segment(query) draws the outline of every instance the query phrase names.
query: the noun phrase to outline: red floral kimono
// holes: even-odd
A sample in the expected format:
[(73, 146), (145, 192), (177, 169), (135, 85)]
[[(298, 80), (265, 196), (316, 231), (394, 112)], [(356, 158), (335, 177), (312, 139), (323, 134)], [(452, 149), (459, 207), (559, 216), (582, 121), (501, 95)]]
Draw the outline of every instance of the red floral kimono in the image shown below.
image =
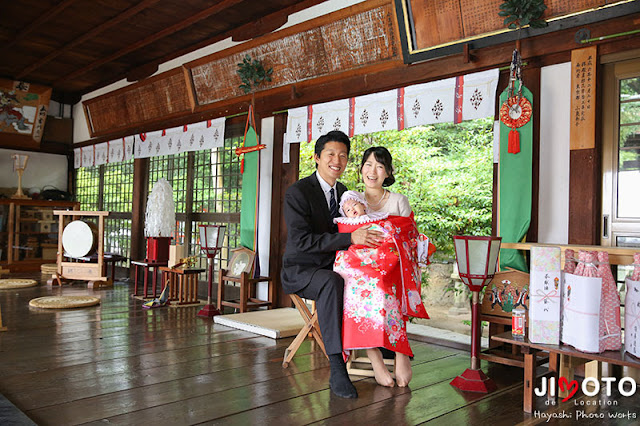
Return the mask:
[[(387, 235), (383, 244), (374, 249), (359, 245), (353, 245), (347, 250), (337, 252), (334, 270), (345, 279), (343, 322), (343, 348), (345, 352), (350, 350), (377, 347), (384, 347), (393, 351), (413, 356), (407, 337), (406, 326), (409, 317), (429, 318), (421, 298), (421, 272), (417, 259), (417, 242), (420, 237), (412, 213), (410, 217), (393, 216), (366, 224), (373, 224), (372, 228), (383, 232)], [(351, 232), (365, 224), (349, 225), (338, 222), (339, 232)]]

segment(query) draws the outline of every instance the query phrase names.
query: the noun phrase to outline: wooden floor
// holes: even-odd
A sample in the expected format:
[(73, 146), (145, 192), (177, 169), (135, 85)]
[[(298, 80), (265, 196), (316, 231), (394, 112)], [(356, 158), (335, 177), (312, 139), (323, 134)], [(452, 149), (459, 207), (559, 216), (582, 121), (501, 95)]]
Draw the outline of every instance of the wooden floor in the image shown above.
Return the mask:
[[(218, 325), (196, 316), (198, 308), (164, 308), (152, 310), (141, 310), (141, 302), (130, 297), (131, 289), (123, 282), (108, 290), (88, 290), (84, 282), (59, 289), (43, 285), (27, 289), (0, 291), (0, 303), (4, 323), (10, 330), (0, 333), (0, 393), (39, 425), (108, 424), (144, 425), (231, 424), (265, 424), (292, 425), (315, 423), (361, 425), (434, 423), (442, 425), (544, 423), (546, 419), (522, 413), (522, 369), (492, 364), (483, 369), (498, 383), (498, 391), (488, 395), (463, 393), (449, 385), (449, 381), (469, 366), (469, 354), (457, 350), (419, 342), (411, 343), (415, 354), (413, 365), (414, 377), (409, 388), (386, 388), (377, 386), (372, 379), (353, 377), (360, 396), (357, 400), (345, 400), (333, 396), (328, 389), (329, 363), (309, 340), (305, 342), (287, 370), (281, 367), (283, 352), (293, 338), (276, 340)], [(30, 298), (51, 295), (96, 295), (101, 298), (101, 306), (74, 310), (45, 310), (28, 308)], [(537, 402), (540, 410), (548, 409), (541, 400)]]

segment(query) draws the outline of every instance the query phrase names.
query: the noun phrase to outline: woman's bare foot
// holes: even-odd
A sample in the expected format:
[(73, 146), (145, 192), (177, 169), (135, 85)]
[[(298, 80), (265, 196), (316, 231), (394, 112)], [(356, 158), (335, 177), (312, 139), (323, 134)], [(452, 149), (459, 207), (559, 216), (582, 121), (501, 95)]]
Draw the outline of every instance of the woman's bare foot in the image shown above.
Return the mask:
[(396, 381), (399, 387), (407, 387), (412, 377), (412, 372), (410, 360), (409, 356), (402, 354), (397, 352), (395, 359), (395, 371)]
[(367, 349), (367, 355), (372, 365), (376, 382), (381, 386), (392, 387), (394, 386), (394, 381), (392, 376), (384, 364), (384, 361), (381, 353), (379, 349), (375, 348)]

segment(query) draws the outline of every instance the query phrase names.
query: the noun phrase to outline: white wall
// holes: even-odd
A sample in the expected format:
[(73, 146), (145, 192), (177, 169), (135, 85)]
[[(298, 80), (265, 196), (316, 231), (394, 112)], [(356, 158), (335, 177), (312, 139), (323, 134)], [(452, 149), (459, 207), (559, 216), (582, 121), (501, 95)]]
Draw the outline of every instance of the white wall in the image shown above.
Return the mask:
[[(263, 276), (270, 276), (269, 261), (271, 237), (271, 209), (272, 187), (273, 156), (274, 136), (274, 118), (270, 117), (261, 120), (261, 133), (259, 142), (266, 145), (266, 149), (260, 150), (259, 190), (258, 209), (258, 252), (260, 267), (260, 274)], [(258, 283), (257, 295), (260, 300), (268, 300), (268, 287), (267, 283)]]
[(22, 178), (22, 188), (25, 193), (38, 192), (45, 186), (52, 186), (61, 190), (67, 190), (67, 176), (68, 164), (66, 156), (52, 154), (32, 152), (26, 152), (14, 150), (0, 149), (0, 187), (17, 187), (18, 179), (17, 175), (13, 170), (13, 165), (12, 154), (16, 153), (25, 154), (29, 156), (28, 162)]
[[(115, 83), (82, 96), (81, 101), (73, 106), (74, 127), (73, 138), (74, 143), (84, 142), (90, 139), (90, 135), (82, 106), (82, 102), (110, 92), (131, 84), (124, 79)], [(365, 0), (329, 0), (322, 3), (298, 12), (289, 16), (286, 24), (282, 26), (279, 30), (307, 21), (311, 20), (326, 14), (363, 2)], [(200, 49), (167, 62), (159, 65), (158, 71), (154, 75), (179, 67), (183, 64), (194, 60), (237, 45), (242, 43), (233, 42), (230, 37), (226, 39)]]
[(538, 243), (568, 244), (569, 204), (570, 130), (571, 76), (571, 63), (562, 63), (541, 68), (540, 121), (540, 149), (538, 231)]

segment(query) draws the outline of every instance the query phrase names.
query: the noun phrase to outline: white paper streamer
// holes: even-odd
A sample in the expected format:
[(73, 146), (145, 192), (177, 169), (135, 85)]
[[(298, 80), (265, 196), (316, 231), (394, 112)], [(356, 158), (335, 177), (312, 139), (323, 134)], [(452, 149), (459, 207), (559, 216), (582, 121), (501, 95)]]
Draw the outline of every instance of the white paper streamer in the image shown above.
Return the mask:
[(176, 220), (175, 217), (175, 203), (173, 197), (172, 187), (166, 179), (162, 178), (155, 183), (151, 192), (148, 197), (145, 218), (145, 236), (150, 237), (169, 237), (174, 232)]

